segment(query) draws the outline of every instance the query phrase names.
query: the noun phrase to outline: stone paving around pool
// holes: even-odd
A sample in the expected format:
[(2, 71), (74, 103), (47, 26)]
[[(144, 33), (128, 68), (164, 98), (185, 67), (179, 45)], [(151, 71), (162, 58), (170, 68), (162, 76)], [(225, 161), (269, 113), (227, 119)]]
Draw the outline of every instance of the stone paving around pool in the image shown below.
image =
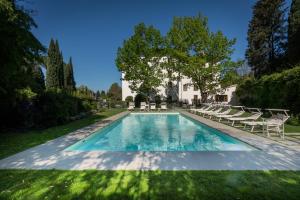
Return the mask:
[(300, 150), (299, 146), (294, 146), (287, 143), (282, 143), (263, 137), (220, 123), (180, 110), (181, 114), (188, 116), (203, 123), (251, 145), (259, 149), (254, 151), (194, 152), (121, 152), (99, 151), (82, 152), (70, 151), (64, 151), (67, 147), (84, 138), (114, 121), (128, 114), (128, 112), (124, 112), (111, 117), (95, 124), (91, 125), (50, 141), (46, 143), (26, 150), (4, 159), (0, 160), (0, 169), (65, 169), (78, 170), (89, 169), (112, 170), (154, 170), (158, 169), (163, 170), (267, 170), (271, 169), (286, 170), (300, 170)]

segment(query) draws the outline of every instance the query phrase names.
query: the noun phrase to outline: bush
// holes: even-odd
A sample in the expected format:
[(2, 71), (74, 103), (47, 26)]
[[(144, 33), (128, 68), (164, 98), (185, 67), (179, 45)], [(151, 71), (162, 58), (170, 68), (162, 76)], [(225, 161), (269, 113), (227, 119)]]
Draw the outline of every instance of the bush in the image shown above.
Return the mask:
[(135, 107), (140, 107), (140, 103), (142, 102), (146, 102), (147, 97), (145, 95), (141, 94), (137, 94), (135, 97), (134, 101), (135, 103)]
[(161, 97), (158, 95), (155, 96), (155, 101), (156, 105), (162, 104), (161, 103)]
[(126, 104), (128, 107), (129, 102), (133, 102), (133, 97), (131, 96), (127, 96), (125, 99)]
[(292, 69), (286, 70), (280, 73), (276, 73), (269, 75), (264, 76), (259, 79), (247, 78), (238, 85), (236, 93), (239, 100), (243, 105), (248, 106), (252, 106), (264, 108), (284, 108), (289, 109), (291, 114), (293, 114), (296, 119), (299, 119), (300, 113), (300, 66), (299, 66)]
[(70, 120), (75, 116), (86, 114), (92, 110), (95, 110), (97, 106), (95, 101), (89, 100), (83, 100), (68, 93), (60, 90), (47, 91), (40, 94), (33, 93), (30, 88), (26, 88), (16, 91), (17, 93), (15, 102), (6, 118), (6, 122), (1, 124), (1, 129), (18, 128), (18, 129), (22, 128), (40, 128), (47, 127), (64, 123)]
[(90, 110), (90, 106), (87, 105), (81, 100), (80, 99), (63, 92), (53, 92), (49, 91), (51, 92), (46, 92), (41, 95), (36, 105), (38, 113), (36, 115), (36, 125), (41, 126), (51, 126), (53, 125), (65, 123), (65, 122), (70, 120), (70, 117), (74, 116), (80, 113), (81, 112), (85, 112), (89, 110)]

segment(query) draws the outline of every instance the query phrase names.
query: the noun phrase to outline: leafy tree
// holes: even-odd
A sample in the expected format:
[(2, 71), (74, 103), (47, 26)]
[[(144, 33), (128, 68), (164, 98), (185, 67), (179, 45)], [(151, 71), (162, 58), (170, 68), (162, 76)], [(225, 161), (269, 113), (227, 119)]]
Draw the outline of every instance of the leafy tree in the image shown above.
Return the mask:
[(273, 72), (280, 68), (280, 62), (285, 52), (286, 38), (285, 15), (284, 0), (258, 0), (254, 6), (253, 11), (253, 16), (250, 22), (248, 32), (248, 47), (246, 51), (246, 57), (256, 77), (259, 77), (264, 74), (268, 74)]
[(82, 99), (93, 100), (95, 99), (95, 93), (90, 89), (86, 86), (82, 85), (80, 86), (76, 89), (75, 94), (76, 96)]
[(134, 34), (127, 40), (125, 40), (122, 47), (118, 49), (116, 64), (119, 70), (124, 73), (123, 79), (130, 82), (130, 89), (139, 93), (142, 93), (149, 96), (153, 93), (157, 92), (157, 88), (161, 85), (162, 81), (163, 75), (160, 65), (160, 61), (162, 53), (163, 39), (159, 31), (152, 26), (147, 26), (142, 23), (135, 26), (134, 30)]
[(41, 61), (40, 56), (45, 49), (42, 45), (32, 33), (30, 29), (38, 27), (37, 26), (29, 14), (30, 12), (15, 4), (15, 1), (5, 0), (1, 0), (0, 3), (0, 64), (0, 100), (0, 128), (3, 124), (7, 124), (9, 121), (14, 122), (14, 118), (13, 114), (16, 103), (17, 90), (25, 88), (32, 82), (32, 71), (35, 65)]
[(107, 97), (112, 100), (115, 101), (121, 101), (122, 99), (122, 88), (117, 84), (119, 83), (113, 83), (110, 87), (107, 93)]
[(76, 88), (76, 84), (74, 79), (73, 70), (72, 58), (70, 56), (69, 63), (64, 65), (64, 88), (66, 88), (68, 90), (74, 90)]
[(300, 62), (300, 0), (292, 0), (292, 2), (288, 20), (289, 21), (288, 32), (288, 54), (289, 62), (294, 65)]
[(197, 86), (200, 90), (202, 101), (206, 103), (209, 93), (215, 93), (215, 90), (220, 82), (221, 71), (228, 66), (227, 64), (233, 51), (232, 47), (236, 40), (229, 40), (219, 31), (215, 33), (209, 31), (207, 23), (207, 19), (200, 15), (195, 17), (185, 17), (181, 19), (177, 18), (177, 22), (173, 24), (169, 34), (175, 36), (180, 39), (180, 42), (176, 43), (176, 55), (174, 59), (180, 58), (180, 71), (186, 76), (192, 79), (193, 84)]
[(241, 79), (241, 78), (235, 70), (231, 70), (227, 72), (222, 78), (220, 82), (221, 82), (222, 89), (223, 88), (225, 88), (235, 84), (238, 84)]
[(44, 75), (42, 71), (40, 66), (35, 66), (33, 70), (32, 77), (33, 75), (33, 81), (32, 88), (34, 92), (39, 93), (43, 92), (45, 89), (45, 84)]

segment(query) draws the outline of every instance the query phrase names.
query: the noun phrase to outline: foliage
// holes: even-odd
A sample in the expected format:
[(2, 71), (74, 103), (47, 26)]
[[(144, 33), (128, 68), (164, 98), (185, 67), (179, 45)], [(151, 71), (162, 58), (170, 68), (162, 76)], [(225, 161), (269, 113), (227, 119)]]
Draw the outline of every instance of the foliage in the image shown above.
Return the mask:
[(231, 70), (227, 72), (226, 72), (224, 76), (222, 78), (220, 82), (221, 83), (221, 87), (224, 88), (228, 87), (235, 84), (238, 84), (242, 78), (238, 74), (235, 70)]
[(143, 102), (147, 102), (147, 96), (144, 96), (146, 95), (139, 93), (141, 94), (137, 94), (134, 99), (135, 107), (140, 107), (140, 103)]
[(125, 99), (125, 101), (126, 103), (131, 102), (133, 102), (133, 96), (127, 96)]
[(251, 67), (254, 72), (255, 77), (259, 77), (265, 74), (269, 74), (281, 69), (281, 65), (280, 62), (285, 52), (286, 39), (285, 16), (284, 0), (258, 0), (254, 6), (252, 19), (249, 25), (248, 34), (248, 48), (246, 51), (246, 57)]
[(58, 42), (57, 40), (55, 41), (52, 39), (51, 39), (48, 51), (47, 65), (46, 82), (46, 88), (49, 89), (62, 89), (64, 85), (63, 72), (64, 65), (62, 55), (59, 48)]
[(202, 100), (206, 102), (208, 92), (215, 93), (214, 89), (219, 85), (220, 73), (226, 67), (226, 63), (231, 59), (229, 57), (233, 51), (232, 47), (236, 40), (230, 40), (225, 37), (221, 31), (214, 33), (209, 31), (207, 23), (207, 19), (199, 15), (195, 17), (174, 18), (173, 24), (165, 39), (161, 36), (159, 31), (155, 29), (151, 26), (147, 27), (143, 24), (137, 25), (133, 36), (124, 41), (123, 47), (118, 49), (118, 55), (116, 61), (118, 67), (120, 71), (124, 72), (124, 80), (130, 81), (130, 89), (138, 93), (153, 97), (158, 92), (157, 88), (163, 84), (163, 78), (168, 78), (167, 86), (174, 80), (179, 80), (183, 74), (192, 79), (193, 84), (197, 85), (201, 92)]
[(17, 99), (18, 91), (31, 85), (34, 81), (32, 75), (34, 68), (40, 61), (40, 54), (45, 50), (42, 45), (31, 32), (31, 29), (37, 27), (34, 21), (29, 15), (30, 11), (26, 11), (21, 7), (15, 4), (15, 1), (1, 0), (0, 3), (0, 49), (0, 76), (1, 74), (0, 83), (0, 128), (7, 125), (12, 125), (15, 117), (15, 112), (17, 105), (18, 97)]
[(244, 170), (240, 171), (216, 171), (163, 170), (126, 170), (59, 170), (0, 170), (0, 191), (0, 199), (62, 199), (66, 200), (77, 199), (126, 200), (139, 200), (143, 199), (164, 200), (170, 199), (183, 200), (221, 199), (230, 200), (236, 199), (255, 200), (298, 200), (300, 197), (300, 171), (256, 170), (248, 171)]
[(100, 94), (100, 96), (102, 99), (106, 99), (107, 98), (106, 94), (104, 90), (102, 90)]
[(159, 65), (159, 61), (160, 61), (163, 42), (163, 39), (159, 31), (152, 26), (147, 26), (142, 23), (135, 26), (134, 30), (134, 34), (127, 40), (125, 40), (122, 47), (118, 49), (116, 64), (119, 70), (124, 73), (123, 79), (130, 82), (130, 89), (138, 93), (142, 93), (148, 96), (151, 94), (156, 92), (157, 87), (161, 85), (163, 76), (162, 71)]
[(112, 101), (121, 101), (122, 99), (122, 88), (117, 84), (119, 83), (113, 83), (110, 87), (107, 93), (107, 97)]
[(86, 86), (82, 85), (80, 86), (76, 89), (77, 90), (73, 92), (74, 96), (75, 96), (81, 99), (91, 100), (95, 100), (95, 93), (90, 89)]
[(300, 0), (292, 0), (292, 2), (288, 20), (289, 24), (288, 29), (288, 54), (289, 62), (293, 65), (298, 64), (300, 61)]
[(41, 93), (45, 90), (45, 84), (44, 75), (42, 71), (40, 66), (35, 66), (33, 70), (32, 75), (33, 80), (31, 86), (32, 90), (35, 92), (40, 94)]
[(70, 56), (69, 63), (65, 64), (64, 67), (64, 88), (70, 91), (72, 91), (76, 89), (76, 84), (74, 79), (73, 68), (72, 58)]
[(284, 108), (289, 109), (292, 114), (299, 116), (300, 112), (300, 66), (299, 66), (292, 69), (286, 70), (279, 73), (274, 73), (271, 75), (267, 75), (263, 76), (259, 79), (255, 79), (252, 77), (247, 78), (238, 85), (236, 93), (241, 103), (246, 106), (251, 106), (265, 108)]
[(201, 93), (201, 99), (204, 103), (206, 101), (209, 93), (216, 93), (215, 89), (219, 84), (222, 69), (224, 72), (230, 59), (230, 56), (233, 51), (232, 47), (235, 43), (235, 39), (230, 40), (225, 37), (221, 31), (215, 32), (217, 33), (210, 32), (207, 23), (207, 18), (200, 16), (193, 17), (175, 18), (173, 24), (173, 26), (168, 34), (169, 40), (173, 42), (170, 46), (175, 48), (175, 53), (173, 59), (178, 61), (180, 69), (177, 73), (182, 73), (186, 76), (192, 79), (193, 84), (199, 88)]

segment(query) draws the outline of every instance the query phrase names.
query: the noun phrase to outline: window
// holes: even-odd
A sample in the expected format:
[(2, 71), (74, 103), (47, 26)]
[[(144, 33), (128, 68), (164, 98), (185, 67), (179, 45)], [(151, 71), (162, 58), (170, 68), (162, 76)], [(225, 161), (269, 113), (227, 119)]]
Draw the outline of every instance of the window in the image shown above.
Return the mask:
[(194, 91), (198, 91), (198, 88), (195, 84), (194, 87)]
[(216, 95), (215, 98), (216, 101), (219, 102), (227, 102), (228, 100), (228, 96), (226, 95)]
[(187, 91), (188, 87), (187, 83), (186, 85), (185, 83), (183, 86), (183, 91)]

